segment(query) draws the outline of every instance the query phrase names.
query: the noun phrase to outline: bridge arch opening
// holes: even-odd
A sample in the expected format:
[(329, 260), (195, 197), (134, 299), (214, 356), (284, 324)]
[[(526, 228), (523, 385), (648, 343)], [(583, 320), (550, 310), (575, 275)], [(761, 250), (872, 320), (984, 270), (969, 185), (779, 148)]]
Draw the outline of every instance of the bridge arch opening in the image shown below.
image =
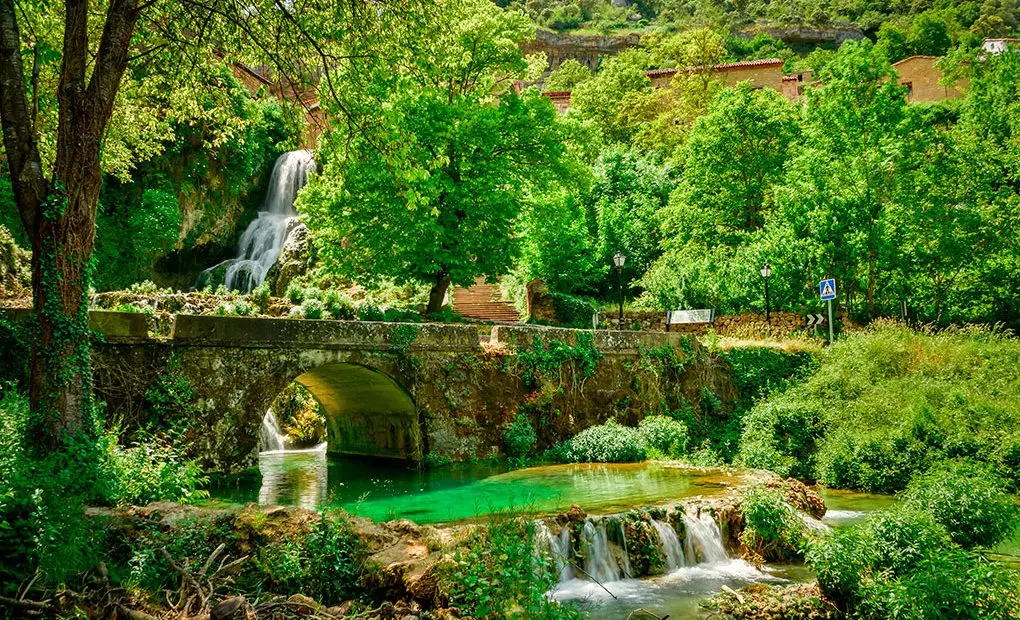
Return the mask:
[(424, 452), (423, 439), (416, 405), (408, 392), (390, 376), (380, 370), (360, 364), (344, 362), (333, 362), (318, 366), (304, 372), (295, 378), (293, 383), (306, 390), (317, 403), (325, 424), (325, 449), (328, 453), (357, 456), (367, 456), (413, 462), (420, 461)]

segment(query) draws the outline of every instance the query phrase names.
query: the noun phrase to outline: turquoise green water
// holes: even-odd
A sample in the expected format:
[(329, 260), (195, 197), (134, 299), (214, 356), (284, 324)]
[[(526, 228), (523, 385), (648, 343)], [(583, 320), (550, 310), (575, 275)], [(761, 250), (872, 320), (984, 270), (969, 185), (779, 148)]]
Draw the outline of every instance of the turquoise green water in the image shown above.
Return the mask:
[(718, 492), (737, 480), (725, 472), (699, 474), (654, 463), (630, 464), (587, 464), (546, 466), (507, 472), (498, 464), (457, 465), (429, 471), (420, 471), (388, 463), (330, 456), (323, 453), (263, 454), (260, 458), (261, 481), (241, 481), (211, 489), (213, 500), (234, 503), (257, 502), (263, 504), (296, 505), (310, 508), (341, 507), (353, 514), (378, 520), (409, 519), (419, 523), (437, 523), (471, 519), (511, 509), (540, 514), (562, 511), (577, 503), (590, 512), (616, 512), (634, 507)]

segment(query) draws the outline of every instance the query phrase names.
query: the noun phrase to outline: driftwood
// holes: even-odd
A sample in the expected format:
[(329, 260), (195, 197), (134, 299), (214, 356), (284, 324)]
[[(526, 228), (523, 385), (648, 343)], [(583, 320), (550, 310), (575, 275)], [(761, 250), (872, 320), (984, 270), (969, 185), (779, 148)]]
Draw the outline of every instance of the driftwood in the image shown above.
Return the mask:
[[(165, 548), (161, 548), (161, 553), (168, 563), (181, 577), (181, 586), (176, 603), (167, 600), (172, 610), (178, 617), (185, 618), (208, 615), (210, 611), (210, 601), (218, 587), (232, 583), (232, 572), (247, 560), (248, 555), (229, 562), (229, 556), (223, 555), (226, 548), (225, 544), (220, 544), (209, 556), (197, 574), (192, 573), (187, 566), (186, 557), (184, 563), (177, 563)], [(214, 571), (209, 574), (218, 559), (219, 563)]]

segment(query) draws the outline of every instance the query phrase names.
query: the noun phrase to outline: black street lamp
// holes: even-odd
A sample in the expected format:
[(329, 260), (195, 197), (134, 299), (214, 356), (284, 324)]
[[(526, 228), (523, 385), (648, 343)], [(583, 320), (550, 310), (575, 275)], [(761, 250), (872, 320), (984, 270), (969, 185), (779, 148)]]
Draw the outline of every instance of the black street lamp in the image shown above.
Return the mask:
[(618, 273), (619, 299), (619, 312), (618, 329), (623, 329), (623, 284), (622, 269), (625, 263), (625, 257), (621, 252), (617, 252), (613, 257), (613, 261)]
[(769, 332), (771, 335), (770, 297), (769, 294), (769, 279), (772, 273), (770, 265), (766, 261), (760, 271), (760, 273), (764, 280), (765, 287), (766, 320)]

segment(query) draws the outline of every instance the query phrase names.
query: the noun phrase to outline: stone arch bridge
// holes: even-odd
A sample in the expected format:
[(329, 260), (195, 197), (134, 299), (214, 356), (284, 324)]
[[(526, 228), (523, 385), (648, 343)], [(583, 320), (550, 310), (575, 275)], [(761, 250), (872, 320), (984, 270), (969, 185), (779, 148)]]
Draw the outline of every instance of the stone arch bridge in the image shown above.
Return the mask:
[[(279, 393), (294, 380), (306, 387), (326, 411), (330, 452), (409, 460), (484, 458), (502, 453), (502, 429), (521, 412), (533, 420), (541, 449), (611, 417), (634, 423), (647, 412), (688, 401), (696, 406), (704, 386), (726, 400), (733, 391), (729, 377), (697, 343), (679, 334), (655, 332), (588, 331), (531, 326), (426, 324), (176, 315), (168, 338), (150, 335), (144, 315), (95, 311), (90, 320), (99, 336), (94, 348), (96, 395), (107, 403), (107, 414), (129, 419), (143, 407), (145, 395), (159, 373), (170, 369), (186, 378), (196, 393), (190, 437), (193, 450), (208, 470), (229, 471), (252, 464), (262, 418)], [(595, 367), (585, 373), (579, 361), (548, 362), (540, 377), (526, 369), (534, 357), (519, 357), (519, 351), (533, 351), (537, 341), (546, 349), (556, 340), (568, 348), (587, 341), (597, 349)], [(658, 365), (648, 351), (663, 351), (670, 346), (683, 368)]]

